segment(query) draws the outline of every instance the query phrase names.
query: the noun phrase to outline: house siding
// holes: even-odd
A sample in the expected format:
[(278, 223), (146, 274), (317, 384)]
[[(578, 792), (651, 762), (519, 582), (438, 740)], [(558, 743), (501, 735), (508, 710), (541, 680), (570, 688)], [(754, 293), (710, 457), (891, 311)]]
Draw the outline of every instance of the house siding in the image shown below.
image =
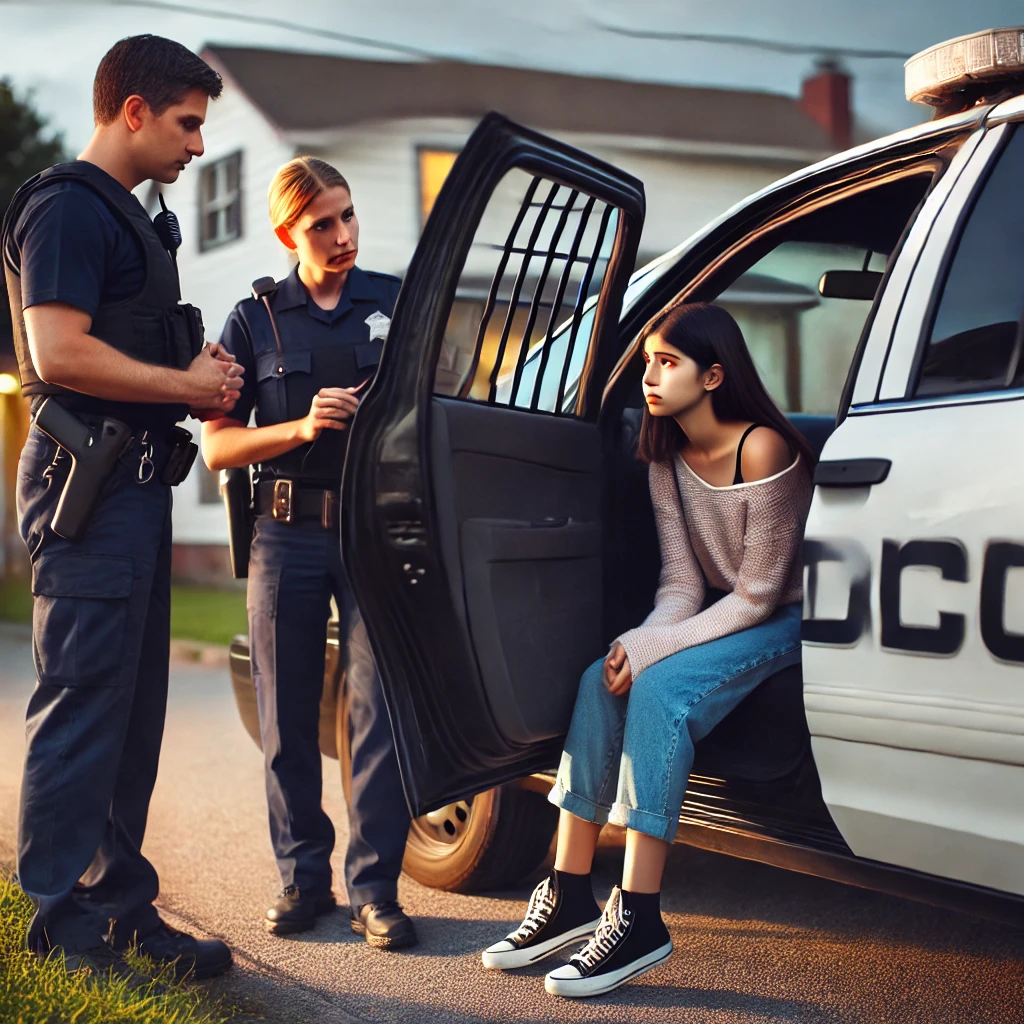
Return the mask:
[[(208, 340), (216, 341), (233, 306), (249, 293), (250, 283), (265, 275), (284, 276), (290, 268), (289, 257), (272, 232), (267, 211), (267, 187), (278, 167), (296, 154), (293, 145), (278, 134), (239, 90), (227, 82), (222, 98), (210, 103), (203, 134), (206, 147), (204, 156), (190, 165), (175, 184), (162, 189), (168, 206), (177, 213), (184, 237), (178, 258), (182, 296), (202, 310)], [(199, 168), (241, 150), (242, 229), (240, 238), (200, 253), (199, 239)], [(173, 519), (175, 544), (179, 545), (227, 544), (226, 518), (221, 504), (200, 503), (200, 477), (207, 470), (198, 464), (184, 482), (175, 489)], [(200, 423), (190, 418), (184, 425), (198, 436)], [(181, 576), (192, 575), (186, 568), (188, 562), (182, 562)]]

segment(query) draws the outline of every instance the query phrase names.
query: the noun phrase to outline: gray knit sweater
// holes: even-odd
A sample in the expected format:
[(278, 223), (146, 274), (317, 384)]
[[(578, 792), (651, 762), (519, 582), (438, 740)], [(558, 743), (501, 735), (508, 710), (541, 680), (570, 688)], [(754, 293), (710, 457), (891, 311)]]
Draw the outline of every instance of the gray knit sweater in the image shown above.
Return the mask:
[[(800, 458), (784, 471), (756, 482), (720, 487), (707, 484), (678, 455), (673, 463), (651, 463), (649, 485), (658, 530), (662, 567), (654, 608), (642, 624), (617, 638), (626, 651), (634, 679), (649, 666), (682, 650), (749, 628), (766, 620), (778, 606), (802, 599), (802, 565), (799, 555), (813, 485)], [(702, 612), (706, 587), (729, 592)], [(679, 484), (678, 493), (673, 477), (674, 471)], [(680, 508), (679, 493), (686, 509)]]

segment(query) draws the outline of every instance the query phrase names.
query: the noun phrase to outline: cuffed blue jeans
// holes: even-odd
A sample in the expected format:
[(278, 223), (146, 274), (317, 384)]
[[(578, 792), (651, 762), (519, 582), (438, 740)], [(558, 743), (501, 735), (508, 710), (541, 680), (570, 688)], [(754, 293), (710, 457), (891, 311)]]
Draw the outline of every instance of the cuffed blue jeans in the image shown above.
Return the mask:
[(624, 696), (609, 695), (602, 678), (603, 659), (592, 664), (583, 675), (555, 785), (549, 798), (552, 803), (589, 822), (616, 824), (669, 842), (674, 838), (694, 756), (694, 745), (720, 723), (762, 680), (800, 661), (801, 604), (793, 603), (778, 608), (763, 624), (677, 653), (642, 671)]

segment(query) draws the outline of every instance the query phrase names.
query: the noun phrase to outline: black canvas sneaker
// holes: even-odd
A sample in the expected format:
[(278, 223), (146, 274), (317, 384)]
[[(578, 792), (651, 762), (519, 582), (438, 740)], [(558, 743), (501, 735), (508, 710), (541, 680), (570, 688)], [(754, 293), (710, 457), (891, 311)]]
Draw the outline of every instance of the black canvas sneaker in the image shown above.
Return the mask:
[(674, 948), (663, 923), (658, 919), (659, 927), (637, 929), (635, 915), (628, 905), (620, 888), (616, 887), (612, 892), (594, 936), (566, 965), (551, 972), (545, 977), (545, 989), (552, 994), (570, 997), (585, 997), (601, 995), (610, 991), (667, 961)]
[(575, 943), (593, 933), (600, 921), (595, 901), (590, 908), (568, 910), (566, 901), (561, 897), (556, 874), (553, 872), (535, 888), (530, 899), (526, 915), (521, 925), (503, 940), (491, 946), (482, 953), (483, 967), (490, 969), (512, 969), (524, 967), (536, 962), (566, 946)]

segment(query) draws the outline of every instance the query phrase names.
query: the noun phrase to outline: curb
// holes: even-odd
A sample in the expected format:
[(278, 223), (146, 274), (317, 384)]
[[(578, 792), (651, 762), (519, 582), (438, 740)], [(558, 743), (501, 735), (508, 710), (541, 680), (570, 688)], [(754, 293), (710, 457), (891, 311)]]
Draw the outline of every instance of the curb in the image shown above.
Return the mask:
[(212, 668), (228, 668), (230, 664), (230, 649), (226, 646), (173, 638), (170, 642), (170, 661), (178, 663), (190, 663)]
[[(170, 642), (170, 661), (177, 663), (189, 663), (211, 668), (228, 668), (230, 664), (230, 648), (226, 646), (174, 638)], [(0, 643), (4, 639), (25, 642), (30, 642), (32, 638), (32, 624), (0, 620)]]
[(31, 623), (25, 623), (6, 620), (0, 620), (0, 638), (7, 638), (15, 640), (31, 641), (32, 637), (32, 627)]

